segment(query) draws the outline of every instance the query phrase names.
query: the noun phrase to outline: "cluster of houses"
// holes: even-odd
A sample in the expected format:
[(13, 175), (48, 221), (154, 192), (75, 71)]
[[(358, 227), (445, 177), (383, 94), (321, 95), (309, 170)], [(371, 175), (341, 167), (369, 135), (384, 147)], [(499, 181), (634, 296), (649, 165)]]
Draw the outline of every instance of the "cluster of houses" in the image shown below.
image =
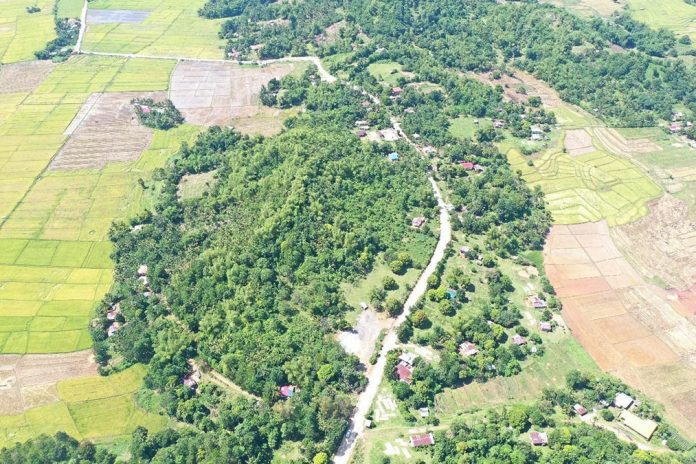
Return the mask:
[(110, 337), (114, 335), (122, 326), (121, 322), (116, 321), (117, 317), (122, 314), (121, 311), (120, 303), (116, 303), (110, 308), (106, 315), (109, 325), (107, 329), (107, 336)]
[(676, 112), (672, 114), (672, 120), (670, 124), (669, 129), (670, 133), (675, 134), (679, 133), (684, 129), (692, 128), (693, 124), (691, 121), (685, 121), (685, 116), (683, 112)]
[(370, 128), (370, 125), (368, 121), (363, 120), (359, 120), (355, 122), (355, 125), (358, 129), (357, 135), (359, 138), (363, 138), (367, 136), (367, 132)]

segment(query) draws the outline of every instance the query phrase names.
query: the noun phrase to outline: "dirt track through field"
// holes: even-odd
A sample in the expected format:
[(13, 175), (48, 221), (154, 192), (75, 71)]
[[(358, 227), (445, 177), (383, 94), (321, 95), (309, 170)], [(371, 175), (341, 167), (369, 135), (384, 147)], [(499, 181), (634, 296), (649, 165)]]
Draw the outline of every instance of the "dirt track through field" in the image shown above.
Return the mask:
[[(546, 272), (563, 303), (563, 316), (576, 337), (602, 368), (616, 375), (666, 406), (668, 418), (683, 431), (696, 439), (696, 416), (691, 414), (696, 393), (696, 317), (682, 315), (687, 313), (684, 304), (667, 291), (645, 281), (623, 256), (612, 240), (608, 227), (605, 222), (565, 226), (553, 226), (545, 251)], [(664, 373), (656, 378), (655, 373)]]
[(67, 379), (98, 374), (91, 349), (79, 352), (63, 354), (29, 355), (0, 355), (0, 415), (11, 415), (21, 413), (25, 410), (39, 406), (59, 402), (58, 392), (56, 386), (59, 381)]

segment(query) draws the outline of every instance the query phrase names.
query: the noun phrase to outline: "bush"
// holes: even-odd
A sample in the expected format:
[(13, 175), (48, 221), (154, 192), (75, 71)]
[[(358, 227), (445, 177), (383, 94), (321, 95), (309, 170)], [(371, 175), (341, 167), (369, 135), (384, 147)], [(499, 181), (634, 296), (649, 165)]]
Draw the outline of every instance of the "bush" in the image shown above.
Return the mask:
[(393, 297), (389, 297), (385, 303), (385, 307), (388, 313), (392, 318), (402, 313), (403, 308), (401, 302), (397, 299)]
[(385, 276), (382, 282), (384, 290), (390, 291), (391, 290), (395, 290), (399, 288), (398, 284), (395, 279), (391, 276)]
[(428, 322), (428, 318), (425, 312), (421, 310), (417, 310), (413, 315), (412, 318), (412, 322), (415, 327), (420, 328), (424, 327)]
[(615, 416), (613, 412), (609, 409), (605, 409), (601, 410), (600, 414), (603, 419), (607, 421), (611, 421), (615, 420)]

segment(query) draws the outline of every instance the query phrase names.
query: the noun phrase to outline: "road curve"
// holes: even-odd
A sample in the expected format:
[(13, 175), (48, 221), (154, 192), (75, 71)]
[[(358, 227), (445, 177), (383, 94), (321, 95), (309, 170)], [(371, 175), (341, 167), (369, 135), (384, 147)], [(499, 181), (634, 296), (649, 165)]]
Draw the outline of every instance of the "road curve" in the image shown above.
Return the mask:
[(410, 314), (413, 307), (425, 293), (427, 289), (427, 280), (435, 271), (438, 264), (444, 257), (446, 248), (451, 239), (451, 230), (450, 217), (438, 186), (434, 179), (429, 177), (431, 184), (440, 209), (440, 235), (437, 245), (429, 263), (421, 275), (405, 303), (403, 312), (393, 323), (384, 339), (383, 346), (378, 359), (367, 376), (368, 382), (366, 389), (361, 393), (348, 429), (340, 446), (333, 460), (334, 464), (348, 464), (353, 454), (357, 440), (364, 434), (366, 415), (375, 399), (386, 369), (386, 356), (388, 352), (396, 348), (398, 344), (396, 330), (406, 319)]

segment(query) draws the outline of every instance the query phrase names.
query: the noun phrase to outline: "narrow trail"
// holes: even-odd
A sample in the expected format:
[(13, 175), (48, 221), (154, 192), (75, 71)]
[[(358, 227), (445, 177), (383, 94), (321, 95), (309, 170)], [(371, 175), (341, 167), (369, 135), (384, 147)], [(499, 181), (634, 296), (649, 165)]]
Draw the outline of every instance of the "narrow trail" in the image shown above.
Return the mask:
[(86, 29), (86, 23), (88, 7), (88, 0), (84, 0), (83, 8), (82, 8), (80, 20), (80, 29), (77, 42), (74, 49), (74, 53), (80, 54), (80, 52)]

